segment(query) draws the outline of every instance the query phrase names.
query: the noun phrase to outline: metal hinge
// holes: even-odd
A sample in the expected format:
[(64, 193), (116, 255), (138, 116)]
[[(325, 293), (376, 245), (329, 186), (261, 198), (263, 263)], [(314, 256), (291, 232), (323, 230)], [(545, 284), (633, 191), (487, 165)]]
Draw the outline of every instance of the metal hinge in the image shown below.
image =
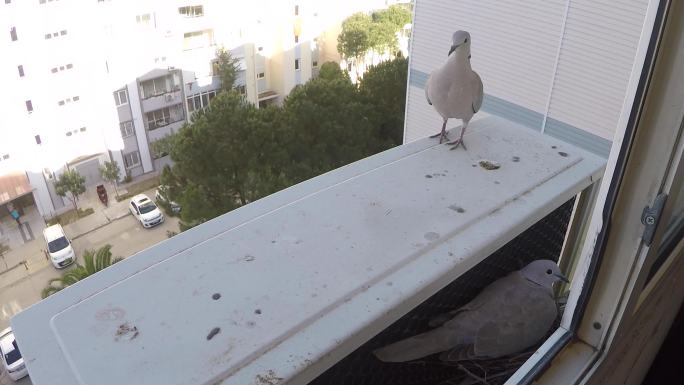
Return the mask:
[(643, 242), (649, 247), (652, 243), (655, 232), (667, 198), (667, 194), (661, 192), (655, 199), (652, 207), (646, 206), (642, 213), (641, 221), (645, 226), (642, 238)]

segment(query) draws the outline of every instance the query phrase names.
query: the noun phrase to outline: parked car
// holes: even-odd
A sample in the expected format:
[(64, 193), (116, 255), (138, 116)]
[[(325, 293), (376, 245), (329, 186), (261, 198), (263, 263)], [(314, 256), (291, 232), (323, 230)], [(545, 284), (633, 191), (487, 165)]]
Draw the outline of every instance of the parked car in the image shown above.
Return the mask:
[(70, 241), (65, 234), (61, 224), (55, 224), (44, 229), (43, 234), (47, 249), (47, 252), (53, 265), (57, 268), (63, 268), (73, 263), (76, 259), (75, 253), (73, 249)]
[(181, 206), (177, 203), (168, 199), (168, 187), (164, 185), (159, 185), (155, 193), (155, 200), (162, 202), (169, 205), (173, 213), (179, 214), (181, 210)]
[(0, 332), (0, 360), (2, 361), (2, 365), (10, 378), (16, 381), (28, 375), (28, 372), (11, 328), (8, 328)]
[(164, 215), (154, 202), (145, 195), (143, 194), (138, 194), (130, 200), (129, 208), (134, 217), (146, 228), (150, 228), (156, 226), (164, 221)]

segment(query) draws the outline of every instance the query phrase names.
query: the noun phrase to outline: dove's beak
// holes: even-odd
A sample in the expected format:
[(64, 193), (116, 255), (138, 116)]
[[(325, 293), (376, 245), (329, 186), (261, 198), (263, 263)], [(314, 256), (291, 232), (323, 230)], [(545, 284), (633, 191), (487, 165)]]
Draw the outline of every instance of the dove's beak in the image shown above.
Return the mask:
[(448, 56), (457, 49), (460, 45), (460, 44), (458, 45), (452, 45), (449, 51)]
[(553, 274), (562, 281), (566, 283), (570, 283), (570, 280), (569, 282), (568, 278), (561, 274)]

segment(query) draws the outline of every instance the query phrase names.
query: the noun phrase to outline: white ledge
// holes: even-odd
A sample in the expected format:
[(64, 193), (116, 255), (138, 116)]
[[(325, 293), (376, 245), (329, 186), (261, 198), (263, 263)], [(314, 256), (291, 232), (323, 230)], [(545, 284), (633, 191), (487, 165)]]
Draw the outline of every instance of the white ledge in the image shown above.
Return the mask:
[[(51, 384), (201, 384), (306, 383), (600, 177), (605, 161), (577, 148), (494, 116), (473, 122), (466, 138), (468, 150), (454, 150), (427, 138), (373, 156), (262, 199), (152, 247), (23, 311), (11, 320), (34, 385)], [(501, 163), (498, 170), (485, 170), (476, 163), (483, 159)], [(208, 340), (213, 328), (221, 330)]]

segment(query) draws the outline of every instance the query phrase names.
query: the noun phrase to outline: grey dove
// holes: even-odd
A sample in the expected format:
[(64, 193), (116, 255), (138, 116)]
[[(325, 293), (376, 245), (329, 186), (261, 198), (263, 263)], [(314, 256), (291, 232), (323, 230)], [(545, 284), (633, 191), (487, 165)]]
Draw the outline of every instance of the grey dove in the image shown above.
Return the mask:
[(472, 360), (501, 357), (522, 351), (540, 341), (551, 328), (558, 314), (557, 305), (553, 297), (552, 284), (561, 280), (567, 282), (556, 263), (550, 260), (535, 260), (520, 270), (512, 272), (489, 285), (471, 301), (460, 308), (432, 320), (430, 326), (440, 326), (432, 330), (394, 343), (374, 351), (375, 356), (386, 362), (403, 362), (421, 358), (441, 352), (440, 359), (444, 361)]
[(443, 119), (443, 124), (440, 133), (431, 136), (431, 138), (440, 136), (440, 143), (447, 137), (446, 125), (449, 118), (461, 119), (463, 123), (460, 138), (447, 144), (453, 145), (452, 150), (461, 145), (467, 149), (462, 139), (469, 122), (482, 105), (483, 97), (483, 84), (478, 74), (472, 70), (470, 60), (471, 56), (470, 49), (471, 41), (470, 34), (465, 31), (457, 31), (452, 36), (452, 44), (446, 62), (430, 75), (425, 88), (425, 92), (428, 103), (433, 106)]

